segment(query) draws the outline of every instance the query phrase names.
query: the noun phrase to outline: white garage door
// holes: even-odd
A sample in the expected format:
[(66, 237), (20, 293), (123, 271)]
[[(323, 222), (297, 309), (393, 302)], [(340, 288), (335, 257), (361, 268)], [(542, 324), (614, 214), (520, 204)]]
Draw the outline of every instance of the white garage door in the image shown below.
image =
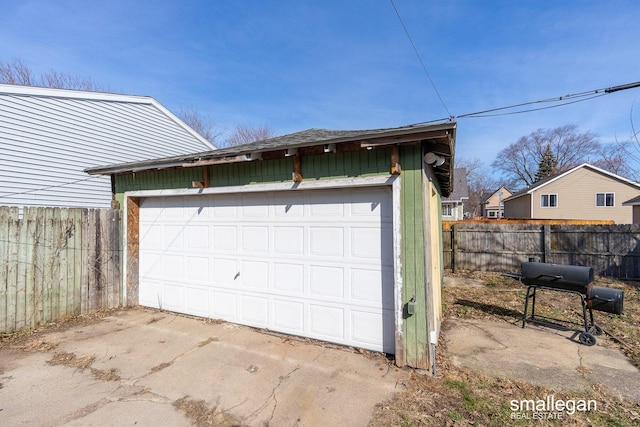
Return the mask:
[(141, 305), (212, 318), (379, 351), (394, 353), (393, 272), (391, 191), (388, 187), (366, 188), (146, 198), (141, 200), (140, 219), (140, 260), (139, 301)]

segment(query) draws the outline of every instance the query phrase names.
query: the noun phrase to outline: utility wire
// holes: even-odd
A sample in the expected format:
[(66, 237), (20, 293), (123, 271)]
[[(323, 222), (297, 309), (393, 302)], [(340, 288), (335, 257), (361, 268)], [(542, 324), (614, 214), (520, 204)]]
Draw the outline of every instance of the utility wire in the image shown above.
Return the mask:
[[(432, 120), (419, 123), (417, 124), (425, 124), (463, 118), (477, 118), (503, 116), (531, 112), (559, 107), (589, 100), (613, 93), (621, 91), (640, 87), (640, 81), (621, 85), (587, 91), (574, 94), (570, 94), (558, 97), (520, 103), (507, 106), (490, 109)], [(494, 114), (487, 114), (506, 110), (538, 104), (543, 104), (546, 103), (555, 103), (557, 104), (537, 108), (533, 108), (509, 112)]]
[(410, 43), (420, 63), (422, 68), (431, 84), (441, 103), (449, 116), (449, 118), (453, 118), (438, 90), (427, 69), (427, 68), (418, 51), (406, 26), (405, 25), (401, 16), (395, 4), (394, 0), (390, 0), (396, 14)]
[(606, 94), (602, 94), (594, 95), (590, 97), (548, 106), (528, 109), (511, 112), (500, 113), (492, 114), (486, 114), (483, 112), (479, 112), (466, 115), (455, 116), (454, 118), (479, 118), (492, 117), (512, 115), (555, 108), (576, 103), (585, 101), (604, 96)]

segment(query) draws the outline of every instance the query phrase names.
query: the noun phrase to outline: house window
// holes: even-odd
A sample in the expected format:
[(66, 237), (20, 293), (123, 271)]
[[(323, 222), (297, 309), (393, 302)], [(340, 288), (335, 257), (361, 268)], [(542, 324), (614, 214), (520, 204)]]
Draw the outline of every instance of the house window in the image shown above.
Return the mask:
[(614, 193), (596, 193), (596, 206), (601, 207), (613, 207), (614, 205)]
[(489, 217), (495, 217), (495, 211), (489, 211)]
[(557, 194), (544, 194), (542, 195), (541, 196), (541, 207), (557, 207)]
[(452, 205), (450, 204), (443, 204), (442, 207), (442, 215), (445, 216), (452, 216)]

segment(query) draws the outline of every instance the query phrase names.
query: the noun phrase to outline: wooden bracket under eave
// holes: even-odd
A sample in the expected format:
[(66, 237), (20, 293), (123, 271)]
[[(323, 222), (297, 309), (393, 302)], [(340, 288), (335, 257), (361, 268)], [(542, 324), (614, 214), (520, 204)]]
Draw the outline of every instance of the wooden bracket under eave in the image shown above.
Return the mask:
[(208, 188), (210, 185), (209, 167), (207, 166), (203, 166), (202, 169), (203, 181), (192, 181), (192, 187), (195, 188)]
[(401, 167), (399, 162), (400, 160), (399, 149), (398, 145), (395, 145), (391, 147), (391, 174), (396, 175), (400, 175), (401, 173)]
[(300, 157), (298, 154), (294, 154), (293, 156), (292, 154), (293, 160), (293, 165), (292, 180), (295, 182), (301, 182), (303, 181), (303, 177), (301, 167), (301, 162)]

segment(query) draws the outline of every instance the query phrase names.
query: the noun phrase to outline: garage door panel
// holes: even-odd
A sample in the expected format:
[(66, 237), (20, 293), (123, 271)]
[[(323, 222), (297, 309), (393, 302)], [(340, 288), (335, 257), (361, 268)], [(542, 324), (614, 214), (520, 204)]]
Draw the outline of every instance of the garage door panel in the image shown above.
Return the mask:
[(167, 248), (180, 249), (184, 248), (184, 232), (185, 226), (181, 225), (164, 225), (164, 234), (163, 247)]
[(208, 257), (192, 256), (186, 256), (187, 272), (187, 278), (189, 282), (204, 283), (210, 283), (210, 273), (209, 269), (211, 264)]
[(238, 321), (237, 308), (238, 303), (236, 294), (231, 292), (224, 292), (217, 290), (211, 291), (211, 314), (213, 318), (219, 318), (230, 321)]
[(185, 287), (178, 284), (174, 284), (165, 282), (163, 287), (162, 296), (160, 303), (162, 307), (161, 308), (174, 311), (182, 312), (182, 313), (186, 312), (184, 307), (183, 296), (184, 298)]
[(345, 294), (344, 275), (344, 267), (310, 265), (310, 297), (325, 297), (344, 298)]
[(241, 230), (242, 236), (241, 240), (242, 244), (241, 250), (245, 252), (250, 252), (269, 253), (269, 226), (242, 226)]
[(301, 295), (304, 290), (304, 266), (299, 264), (278, 263), (274, 263), (274, 272), (273, 289), (278, 292), (278, 291), (286, 294)]
[(269, 216), (270, 197), (268, 195), (260, 194), (244, 194), (240, 196), (241, 212), (242, 217), (259, 218), (264, 218)]
[(161, 248), (163, 245), (163, 236), (162, 225), (156, 224), (140, 223), (140, 244), (145, 247), (152, 248)]
[[(353, 342), (362, 347), (371, 349), (378, 348), (382, 342), (381, 350), (388, 353), (394, 353), (395, 346), (394, 341), (394, 336), (395, 326), (393, 318), (393, 310), (385, 310), (378, 313), (374, 313), (354, 310), (351, 314), (352, 336)], [(371, 325), (376, 325), (376, 328), (372, 328)]]
[(381, 306), (383, 291), (383, 281), (382, 272), (374, 270), (351, 268), (351, 291), (350, 296), (353, 302), (356, 303), (363, 304), (378, 303), (377, 306)]
[(174, 279), (184, 279), (184, 260), (182, 256), (178, 255), (170, 255), (166, 254), (161, 258), (162, 266), (163, 277)]
[(241, 274), (240, 276), (242, 285), (249, 288), (267, 290), (269, 285), (269, 261), (242, 260)]
[(139, 262), (139, 269), (141, 278), (149, 278), (162, 279), (163, 275), (162, 262), (162, 257), (160, 254), (149, 252), (141, 252)]
[(342, 342), (344, 341), (344, 320), (345, 322), (344, 308), (310, 304), (309, 311), (309, 329), (311, 333), (317, 337), (331, 340), (332, 339)]
[(239, 271), (238, 266), (238, 261), (234, 259), (217, 258), (212, 260), (212, 271), (214, 286), (236, 287), (237, 276)]
[(216, 252), (223, 251), (228, 251), (235, 252), (238, 247), (237, 227), (229, 225), (212, 225), (213, 239), (213, 248)]
[(146, 277), (144, 283), (143, 281), (143, 286), (139, 286), (139, 304), (143, 306), (151, 307), (156, 308), (160, 308), (159, 302), (162, 286), (161, 282), (152, 280)]
[(247, 324), (260, 327), (268, 327), (268, 308), (269, 302), (267, 296), (243, 295), (239, 295), (240, 301), (240, 319)]
[(344, 217), (344, 206), (343, 197), (336, 197), (327, 194), (316, 198), (315, 196), (310, 204), (310, 216), (314, 219), (320, 219), (326, 217)]
[(223, 196), (216, 197), (213, 201), (212, 206), (209, 210), (211, 216), (218, 218), (234, 218), (238, 217), (238, 210), (236, 198), (223, 195)]
[(295, 301), (274, 299), (273, 306), (274, 325), (280, 330), (284, 332), (295, 333), (300, 333), (304, 331), (304, 303)]
[(310, 227), (310, 254), (316, 256), (344, 256), (344, 228), (340, 227)]
[(210, 311), (209, 306), (209, 299), (210, 293), (208, 289), (199, 287), (186, 287), (186, 308), (185, 313), (193, 314), (205, 317), (209, 315)]
[(379, 262), (381, 255), (383, 242), (381, 238), (380, 228), (376, 227), (359, 227), (350, 229), (351, 235), (350, 245), (351, 251), (350, 255), (355, 258), (371, 259)]
[(277, 226), (273, 228), (274, 238), (274, 252), (277, 254), (285, 254), (283, 255), (291, 254), (304, 255), (304, 245), (305, 241), (304, 234), (304, 227), (302, 226), (287, 227), (283, 226)]
[(390, 190), (381, 188), (276, 192), (267, 194), (254, 193), (192, 196), (176, 198), (141, 199), (140, 282), (140, 304), (213, 318), (375, 350), (393, 352), (395, 343), (393, 305), (393, 253)]
[[(361, 344), (372, 345), (382, 342), (383, 338), (383, 317), (381, 312), (377, 313), (367, 312), (355, 310), (351, 310), (351, 330), (353, 339)], [(376, 325), (379, 327), (372, 328), (371, 325)]]
[(305, 212), (305, 201), (306, 195), (302, 193), (294, 193), (290, 194), (280, 194), (273, 197), (273, 207), (274, 217), (280, 220), (286, 219), (287, 220), (305, 217), (304, 216)]
[(209, 227), (206, 225), (189, 225), (187, 229), (187, 242), (186, 249), (192, 250), (196, 250), (209, 249), (210, 245), (209, 236)]

